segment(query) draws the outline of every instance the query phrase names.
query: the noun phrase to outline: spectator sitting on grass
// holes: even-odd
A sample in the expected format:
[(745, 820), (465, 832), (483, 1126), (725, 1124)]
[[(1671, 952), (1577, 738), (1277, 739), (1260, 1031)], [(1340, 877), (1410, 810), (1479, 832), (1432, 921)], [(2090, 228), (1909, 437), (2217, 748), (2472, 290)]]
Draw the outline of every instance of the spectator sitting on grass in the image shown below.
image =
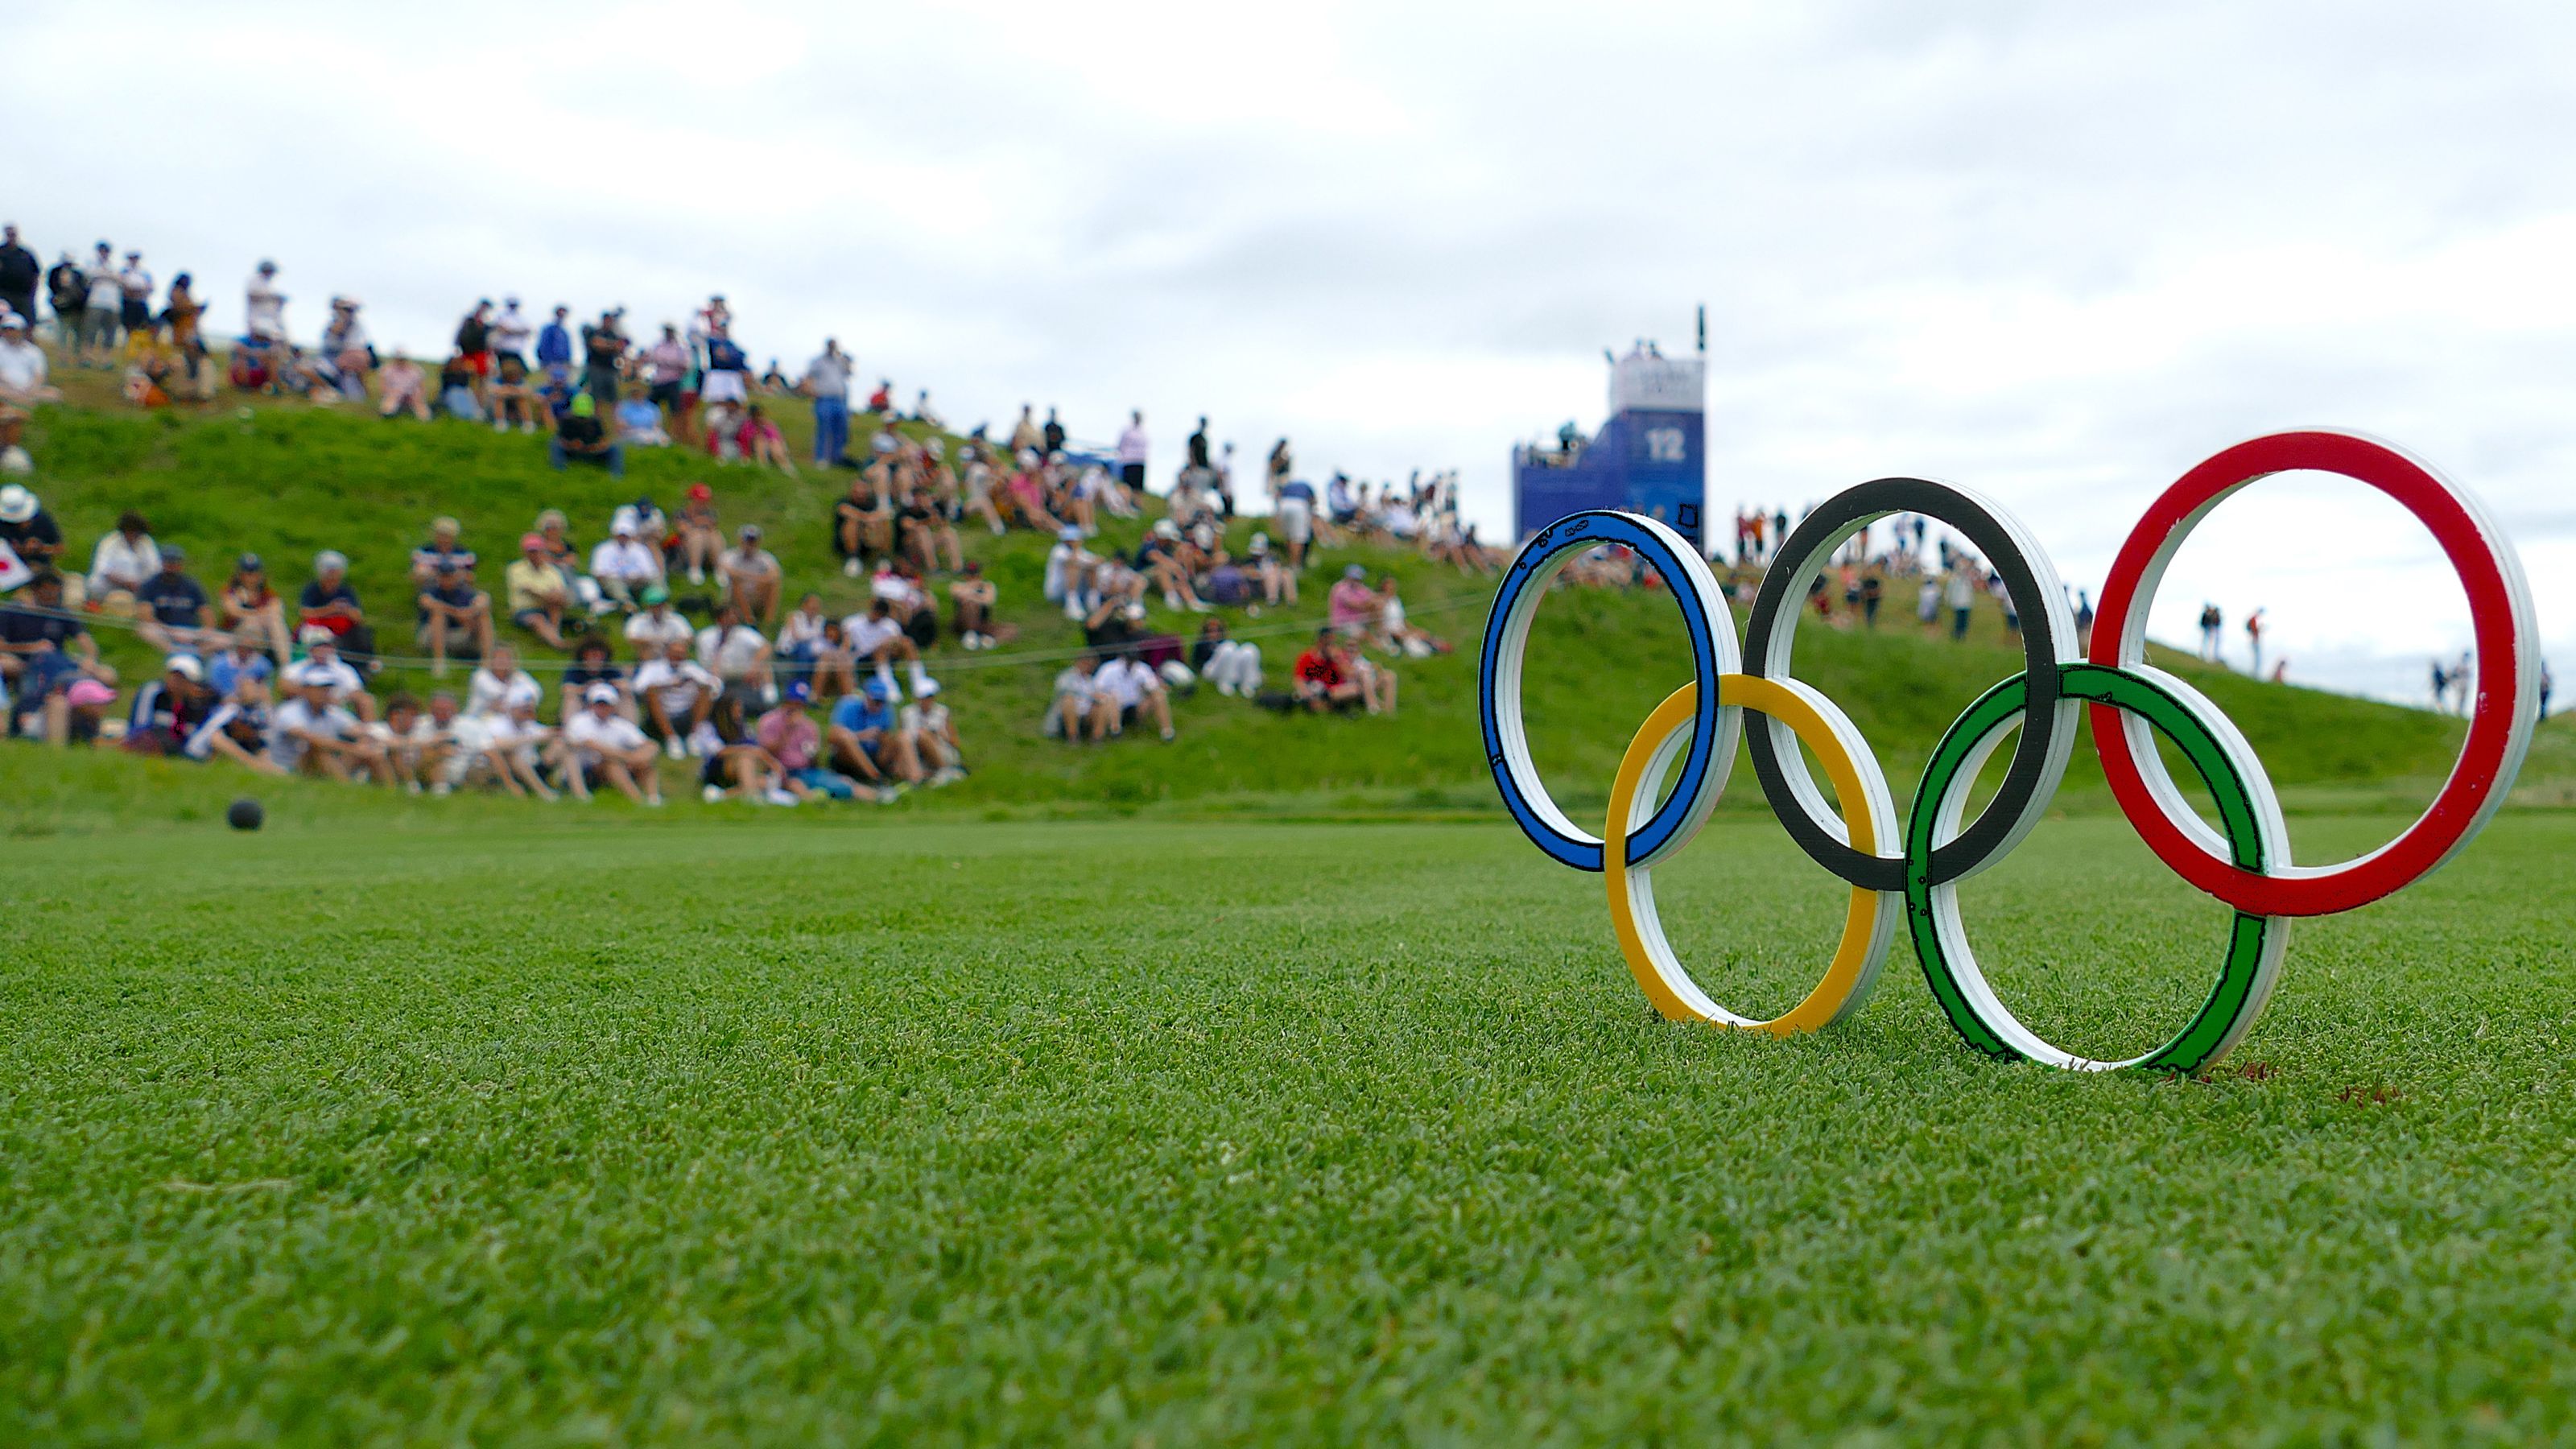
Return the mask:
[(515, 796), (530, 794), (548, 802), (557, 798), (555, 791), (545, 782), (541, 766), (549, 760), (561, 761), (556, 731), (538, 721), (534, 700), (514, 700), (500, 717), (485, 721), (484, 752), (490, 767), (508, 792)]
[(442, 516), (431, 520), (429, 542), (411, 551), (410, 579), (417, 588), (431, 587), (442, 572), (451, 566), (470, 575), (479, 563), (476, 554), (460, 545), (461, 526), (454, 517)]
[(455, 354), (442, 364), (439, 381), (439, 409), (450, 417), (473, 423), (486, 421), (481, 402), (475, 391), (479, 378), (471, 361), (462, 354)]
[(1162, 741), (1168, 743), (1176, 739), (1166, 686), (1155, 670), (1130, 652), (1113, 655), (1096, 670), (1093, 682), (1099, 706), (1109, 709), (1108, 733), (1121, 736), (1126, 726), (1145, 714), (1151, 716)]
[[(0, 485), (0, 544), (6, 544), (32, 572), (54, 570), (64, 546), (63, 536), (56, 521), (33, 492), (18, 483)], [(70, 601), (76, 606), (83, 600), (75, 598)]]
[(966, 650), (988, 649), (994, 646), (992, 612), (997, 596), (995, 586), (983, 573), (980, 560), (968, 560), (963, 563), (963, 576), (950, 584), (954, 629)]
[(729, 795), (748, 802), (793, 805), (802, 797), (783, 788), (781, 771), (745, 720), (741, 695), (730, 692), (719, 699), (710, 714), (700, 773), (702, 798), (713, 804)]
[(1071, 743), (1105, 738), (1114, 707), (1095, 685), (1098, 656), (1086, 651), (1056, 677), (1049, 710), (1048, 731)]
[(756, 466), (771, 466), (793, 478), (800, 476), (777, 424), (767, 416), (763, 405), (754, 403), (749, 405), (734, 432), (736, 445), (742, 457)]
[(1168, 517), (1157, 522), (1134, 550), (1134, 568), (1153, 586), (1159, 589), (1167, 608), (1180, 609), (1186, 606), (1202, 612), (1206, 607), (1194, 590), (1190, 571), (1178, 554), (1184, 541), (1181, 528)]
[(693, 482), (685, 491), (682, 505), (674, 521), (678, 562), (684, 564), (688, 581), (695, 586), (704, 584), (710, 571), (714, 569), (724, 548), (724, 540), (709, 486), (703, 482)]
[(599, 782), (611, 785), (639, 805), (658, 805), (661, 800), (655, 746), (637, 725), (620, 713), (621, 697), (616, 687), (596, 682), (586, 687), (578, 709), (567, 709), (561, 737), (568, 748), (565, 775), (567, 786), (576, 797), (588, 801), (592, 787)]
[(1245, 568), (1265, 603), (1274, 607), (1282, 604), (1293, 605), (1299, 602), (1297, 573), (1272, 550), (1268, 534), (1256, 532), (1251, 538)]
[(243, 675), (230, 690), (222, 692), (205, 722), (188, 738), (183, 747), (185, 757), (202, 763), (220, 757), (263, 774), (283, 775), (288, 772), (271, 754), (270, 694), (263, 680)]
[(206, 667), (206, 683), (220, 701), (235, 698), (242, 680), (250, 680), (265, 687), (273, 677), (274, 671), (270, 656), (256, 648), (251, 639), (240, 634), (228, 635), (218, 633), (210, 636), (203, 657)]
[(686, 742), (709, 715), (722, 686), (715, 676), (689, 657), (690, 640), (683, 638), (668, 640), (660, 657), (647, 658), (634, 673), (633, 688), (642, 711), (641, 723), (648, 734), (660, 741), (670, 758), (682, 758), (687, 752)]
[(761, 547), (762, 531), (758, 525), (745, 523), (738, 531), (739, 545), (719, 556), (715, 575), (727, 601), (738, 610), (743, 620), (767, 627), (775, 625), (783, 594), (783, 571), (777, 557)]
[(1298, 656), (1292, 667), (1295, 700), (1312, 712), (1343, 711), (1367, 706), (1360, 683), (1344, 666), (1332, 626), (1320, 629), (1312, 646)]
[(813, 656), (824, 640), (826, 627), (831, 621), (823, 610), (819, 594), (809, 592), (801, 596), (797, 608), (789, 612), (779, 628), (775, 644), (775, 656), (786, 665), (780, 672), (789, 680), (810, 678)]
[(857, 660), (842, 619), (826, 619), (822, 640), (811, 650), (809, 683), (813, 698), (829, 700), (859, 691)]
[(729, 602), (718, 607), (712, 624), (695, 635), (697, 662), (716, 676), (729, 691), (748, 688), (761, 690), (767, 698), (776, 694), (771, 664), (772, 650), (763, 633), (744, 622), (740, 611)]
[(531, 532), (520, 539), (522, 557), (505, 568), (505, 588), (512, 621), (555, 650), (568, 648), (563, 632), (566, 613), (571, 604), (571, 590), (562, 573), (549, 558), (545, 538)]
[(425, 423), (431, 415), (425, 377), (418, 365), (398, 347), (379, 373), (379, 415), (388, 420), (406, 411)]
[(611, 648), (606, 639), (594, 633), (583, 636), (573, 648), (573, 659), (563, 672), (559, 686), (559, 716), (568, 723), (580, 712), (591, 688), (603, 685), (615, 695), (620, 714), (632, 717), (625, 671), (614, 663)]
[(315, 578), (304, 587), (299, 598), (299, 635), (307, 638), (316, 627), (329, 634), (342, 651), (367, 658), (375, 653), (376, 641), (355, 591), (347, 581), (347, 557), (335, 550), (323, 550), (314, 559)]
[(851, 481), (847, 494), (835, 504), (834, 549), (841, 559), (844, 576), (855, 578), (861, 574), (865, 558), (886, 552), (890, 548), (894, 517), (888, 492), (865, 472)]
[(789, 684), (780, 702), (762, 714), (754, 727), (757, 741), (779, 768), (782, 787), (797, 798), (809, 800), (819, 795), (835, 799), (849, 799), (854, 791), (849, 779), (820, 765), (821, 733), (805, 708), (812, 695), (803, 680)]
[(1328, 615), (1330, 626), (1336, 633), (1348, 638), (1359, 638), (1376, 624), (1380, 610), (1380, 596), (1366, 584), (1366, 571), (1360, 564), (1350, 564), (1328, 593)]
[(664, 583), (662, 565), (657, 552), (638, 539), (635, 520), (622, 510), (612, 520), (612, 536), (593, 550), (590, 572), (604, 597), (617, 605), (631, 608), (641, 594)]
[(276, 710), (272, 757), (287, 771), (323, 775), (346, 782), (354, 771), (391, 781), (391, 764), (382, 748), (365, 738), (358, 717), (333, 699), (333, 683), (327, 671), (317, 670), (309, 663), (296, 675), (295, 694)]
[(203, 624), (208, 598), (202, 586), (185, 572), (185, 550), (174, 544), (160, 550), (160, 569), (137, 590), (136, 601), (143, 609), (137, 632), (144, 641), (164, 653), (194, 653), (206, 648), (211, 633)]
[(417, 641), (431, 653), (433, 677), (445, 677), (450, 651), (480, 659), (494, 654), (490, 597), (475, 587), (470, 576), (451, 559), (441, 564), (434, 581), (418, 594)]
[(669, 607), (669, 592), (663, 585), (656, 583), (647, 587), (641, 595), (644, 607), (626, 621), (624, 635), (639, 665), (663, 656), (671, 643), (678, 642), (685, 647), (694, 643), (696, 631), (685, 618)]
[(672, 441), (664, 428), (661, 410), (646, 397), (646, 389), (639, 384), (629, 386), (616, 409), (618, 440), (625, 447), (667, 447)]
[(1221, 694), (1251, 698), (1259, 694), (1261, 682), (1261, 667), (1258, 646), (1228, 639), (1224, 621), (1216, 616), (1203, 619), (1199, 637), (1192, 644), (1189, 663), (1201, 678), (1211, 681)]
[(1398, 579), (1391, 573), (1381, 581), (1378, 638), (1382, 647), (1390, 653), (1413, 658), (1423, 658), (1450, 652), (1452, 647), (1448, 642), (1410, 624), (1399, 591)]
[(386, 700), (385, 720), (368, 731), (386, 751), (392, 775), (412, 795), (432, 789), (445, 794), (446, 764), (456, 748), (447, 724), (431, 717), (409, 693), (396, 692)]
[(199, 660), (188, 654), (174, 654), (165, 661), (162, 677), (139, 686), (131, 703), (122, 749), (136, 753), (165, 756), (181, 755), (188, 740), (210, 718), (217, 700), (203, 684), (204, 672)]
[(936, 789), (966, 776), (961, 745), (951, 712), (944, 704), (932, 699), (906, 704), (899, 713), (899, 726), (909, 736), (922, 766), (929, 772), (924, 783)]
[(925, 696), (937, 692), (938, 685), (926, 675), (917, 646), (895, 614), (892, 602), (887, 597), (874, 598), (866, 614), (853, 614), (843, 620), (843, 628), (855, 661), (873, 668), (875, 681), (882, 684), (890, 697), (901, 698), (901, 691), (896, 687), (891, 665), (898, 660), (908, 663), (913, 693)]
[(581, 392), (571, 398), (568, 411), (549, 440), (549, 459), (554, 468), (561, 472), (572, 460), (604, 466), (611, 477), (622, 478), (624, 474), (624, 450), (621, 444), (606, 437), (596, 414), (596, 400), (590, 392)]
[(515, 647), (502, 643), (493, 650), (487, 662), (473, 673), (469, 680), (465, 706), (466, 713), (488, 720), (504, 717), (514, 706), (524, 702), (533, 708), (542, 698), (542, 687), (532, 675), (518, 667)]
[(113, 531), (103, 536), (96, 548), (87, 591), (88, 601), (120, 616), (130, 615), (144, 582), (160, 570), (160, 553), (143, 516), (129, 509), (120, 515)]
[(338, 645), (326, 629), (308, 625), (302, 636), (307, 652), (307, 660), (294, 672), (295, 678), (316, 677), (324, 683), (331, 703), (351, 711), (362, 720), (372, 721), (376, 716), (376, 704), (358, 670), (341, 656)]
[(922, 777), (919, 759), (908, 736), (901, 731), (894, 705), (895, 693), (884, 679), (871, 679), (858, 694), (843, 697), (833, 705), (825, 738), (832, 759), (843, 771), (876, 790), (881, 801), (889, 801)]
[(246, 646), (268, 648), (281, 668), (292, 660), (292, 637), (284, 621), (282, 600), (273, 592), (259, 555), (247, 552), (239, 557), (235, 570), (218, 597), (218, 621)]
[(962, 549), (956, 530), (944, 514), (935, 507), (929, 489), (917, 487), (911, 491), (909, 502), (897, 512), (897, 525), (904, 550), (925, 576), (937, 572), (943, 552), (952, 571), (963, 567)]
[(552, 417), (532, 381), (526, 361), (518, 353), (504, 351), (497, 355), (490, 387), (491, 414), (494, 431), (506, 431), (515, 423), (524, 434), (537, 432), (541, 416), (551, 427)]

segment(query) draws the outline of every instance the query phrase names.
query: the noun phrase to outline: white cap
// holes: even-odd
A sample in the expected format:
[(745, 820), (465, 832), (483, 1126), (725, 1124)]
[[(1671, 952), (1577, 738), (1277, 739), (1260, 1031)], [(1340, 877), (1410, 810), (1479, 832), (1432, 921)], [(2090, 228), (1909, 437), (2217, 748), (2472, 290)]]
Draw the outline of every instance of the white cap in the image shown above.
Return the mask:
[(165, 661), (165, 672), (174, 672), (193, 682), (203, 682), (203, 670), (198, 660), (191, 655), (172, 655)]
[(615, 705), (618, 701), (619, 695), (615, 687), (604, 683), (595, 683), (586, 690), (584, 697), (586, 703)]
[(0, 521), (14, 524), (27, 522), (38, 510), (38, 500), (30, 490), (18, 483), (0, 486)]

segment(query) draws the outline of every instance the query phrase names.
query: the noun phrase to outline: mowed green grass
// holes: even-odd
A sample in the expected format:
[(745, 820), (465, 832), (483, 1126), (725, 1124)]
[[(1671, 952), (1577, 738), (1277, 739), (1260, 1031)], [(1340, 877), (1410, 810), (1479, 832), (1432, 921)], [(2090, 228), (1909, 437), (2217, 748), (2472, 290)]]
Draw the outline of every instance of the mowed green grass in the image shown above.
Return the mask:
[[(1971, 1056), (1938, 1018), (1902, 945), (1868, 1010), (1832, 1032), (1787, 1042), (1656, 1022), (1611, 948), (1597, 879), (1553, 868), (1504, 826), (860, 823), (361, 830), (327, 821), (234, 838), (207, 827), (11, 844), (11, 942), (0, 962), (0, 1443), (683, 1443), (1693, 1440), (1860, 1436), (2062, 1442), (2546, 1437), (2576, 1413), (2575, 1074), (2569, 1070), (2573, 814), (2507, 814), (2462, 861), (2398, 899), (2298, 929), (2275, 1007), (2229, 1068), (2207, 1082), (2060, 1075)], [(2220, 911), (2153, 866), (2116, 818), (2055, 819), (1967, 897), (2007, 996), (2072, 1045), (2113, 1049), (2175, 1021), (2216, 957)], [(1777, 1009), (1802, 990), (1836, 924), (1839, 894), (1767, 820), (1725, 817), (1660, 875), (1676, 937), (1724, 999)], [(2301, 819), (2303, 853), (2367, 847), (2399, 821)]]

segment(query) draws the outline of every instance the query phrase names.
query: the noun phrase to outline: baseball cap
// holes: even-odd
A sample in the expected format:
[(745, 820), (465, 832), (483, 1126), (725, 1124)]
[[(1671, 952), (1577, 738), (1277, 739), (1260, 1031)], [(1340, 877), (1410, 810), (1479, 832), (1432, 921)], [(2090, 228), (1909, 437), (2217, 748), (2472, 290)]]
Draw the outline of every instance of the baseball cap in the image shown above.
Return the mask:
[(1362, 565), (1354, 563), (1347, 566), (1344, 571), (1344, 578), (1354, 580), (1365, 579), (1366, 571)]
[(336, 644), (336, 639), (331, 630), (319, 624), (304, 625), (298, 632), (298, 642), (310, 646), (318, 644), (331, 645)]
[(763, 531), (758, 525), (746, 523), (738, 529), (738, 536), (745, 541), (751, 541), (759, 539), (763, 536)]
[(614, 686), (603, 684), (592, 684), (585, 692), (584, 699), (587, 704), (608, 704), (613, 706), (618, 701), (618, 693)]
[(348, 565), (348, 560), (345, 554), (335, 550), (324, 550), (317, 554), (314, 561), (315, 572), (345, 571)]
[(669, 591), (666, 586), (657, 583), (646, 587), (641, 596), (643, 602), (648, 605), (658, 604), (667, 602), (670, 596)]
[(784, 698), (793, 704), (802, 705), (808, 703), (812, 696), (812, 689), (807, 681), (800, 679), (790, 682), (784, 691)]
[(14, 309), (10, 309), (0, 316), (0, 329), (26, 330), (27, 325), (26, 319), (16, 313)]
[(1082, 537), (1080, 527), (1072, 525), (1066, 525), (1059, 530), (1059, 540), (1066, 542), (1079, 542)]
[(238, 571), (249, 572), (264, 571), (264, 562), (258, 553), (244, 553), (237, 560), (236, 567)]
[(891, 687), (884, 679), (871, 677), (865, 684), (863, 692), (871, 699), (882, 701), (889, 699), (892, 692)]
[(519, 541), (519, 546), (522, 551), (535, 550), (543, 550), (546, 546), (546, 541), (540, 533), (531, 532), (523, 535)]
[(73, 708), (84, 708), (107, 704), (114, 699), (115, 693), (112, 688), (96, 680), (84, 678), (72, 684), (66, 692), (67, 701)]
[(1169, 539), (1179, 537), (1180, 532), (1177, 524), (1169, 517), (1158, 520), (1153, 526), (1153, 533), (1158, 537)]
[(687, 500), (700, 502), (710, 501), (712, 497), (712, 489), (704, 481), (690, 484), (684, 495)]
[(180, 561), (184, 562), (187, 556), (183, 547), (176, 544), (160, 544), (157, 549), (164, 562)]
[(172, 655), (165, 661), (164, 672), (177, 673), (192, 682), (203, 682), (203, 670), (199, 661), (191, 655)]
[(0, 520), (13, 524), (27, 522), (38, 510), (38, 501), (32, 491), (21, 485), (11, 484), (0, 487)]

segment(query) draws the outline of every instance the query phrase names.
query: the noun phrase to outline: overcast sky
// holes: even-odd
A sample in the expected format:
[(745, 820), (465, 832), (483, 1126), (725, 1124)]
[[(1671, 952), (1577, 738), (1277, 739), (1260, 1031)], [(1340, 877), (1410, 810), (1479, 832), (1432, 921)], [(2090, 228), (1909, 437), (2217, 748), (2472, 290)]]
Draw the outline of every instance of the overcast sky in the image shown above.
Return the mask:
[[(1077, 435), (1102, 438), (1142, 405), (1166, 463), (1200, 411), (1251, 454), (1290, 434), (1308, 472), (1461, 468), (1472, 511), (1503, 533), (1510, 443), (1602, 414), (1605, 347), (1647, 335), (1686, 348), (1694, 304), (1709, 306), (1711, 501), (1803, 502), (1889, 472), (1960, 479), (2022, 511), (2072, 584), (2092, 584), (2153, 492), (2218, 446), (2281, 426), (2340, 424), (2400, 441), (2495, 503), (2524, 551), (2549, 639), (2576, 659), (2576, 520), (2567, 393), (2576, 371), (2576, 10), (2533, 5), (1959, 3), (1428, 8), (1011, 5), (720, 7), (162, 5), (129, 0), (104, 50), (95, 7), (22, 3), (0, 9), (0, 51), (18, 59), (0, 108), (16, 136), (1, 204), (46, 255), (104, 237), (208, 283), (219, 327), (238, 326), (240, 281), (261, 254), (280, 261), (298, 334), (318, 329), (330, 292), (360, 295), (379, 341), (435, 349), (478, 294), (663, 320), (721, 289), (757, 355), (799, 364), (826, 333), (960, 423), (1057, 402)], [(2466, 644), (2466, 609), (2421, 530), (2357, 486), (2286, 481), (2224, 506), (2176, 565), (2157, 632), (2183, 639), (2202, 598), (2266, 613), (2295, 678), (2387, 693), (2417, 690), (2427, 655)]]

